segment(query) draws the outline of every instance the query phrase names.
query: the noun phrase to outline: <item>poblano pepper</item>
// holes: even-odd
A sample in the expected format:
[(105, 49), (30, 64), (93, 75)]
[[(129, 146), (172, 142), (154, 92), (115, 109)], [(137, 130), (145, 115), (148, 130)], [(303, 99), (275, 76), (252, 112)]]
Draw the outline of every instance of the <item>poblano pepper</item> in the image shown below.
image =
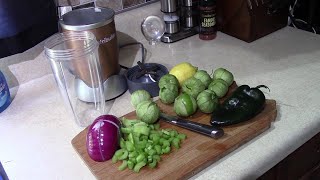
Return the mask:
[(262, 111), (264, 107), (266, 99), (264, 93), (258, 88), (266, 88), (270, 91), (268, 87), (264, 85), (260, 85), (251, 89), (248, 85), (242, 85), (237, 88), (229, 98), (228, 98), (213, 112), (210, 123), (215, 126), (219, 126), (230, 125), (238, 123), (243, 122), (252, 118)]

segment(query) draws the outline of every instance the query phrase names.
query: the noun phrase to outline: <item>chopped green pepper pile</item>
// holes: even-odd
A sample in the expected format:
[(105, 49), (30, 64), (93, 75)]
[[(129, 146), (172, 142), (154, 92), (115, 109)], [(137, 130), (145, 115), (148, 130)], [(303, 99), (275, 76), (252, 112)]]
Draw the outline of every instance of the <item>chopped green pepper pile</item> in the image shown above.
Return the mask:
[(186, 138), (186, 134), (179, 133), (175, 130), (169, 129), (160, 129), (160, 124), (148, 124), (136, 119), (130, 120), (125, 118), (121, 118), (122, 124), (121, 131), (123, 136), (120, 140), (120, 149), (116, 151), (112, 159), (112, 162), (115, 163), (119, 161), (122, 161), (121, 165), (117, 168), (120, 170), (123, 170), (127, 168), (132, 170), (135, 172), (139, 172), (141, 168), (148, 165), (151, 168), (155, 168), (161, 159), (161, 155), (166, 154), (171, 152), (172, 147), (179, 149), (182, 140)]

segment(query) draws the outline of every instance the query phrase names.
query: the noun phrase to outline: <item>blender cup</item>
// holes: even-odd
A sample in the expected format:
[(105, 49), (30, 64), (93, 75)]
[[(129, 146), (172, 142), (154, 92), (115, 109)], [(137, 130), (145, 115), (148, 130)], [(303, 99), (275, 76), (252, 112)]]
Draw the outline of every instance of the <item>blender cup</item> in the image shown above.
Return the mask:
[(104, 114), (105, 106), (104, 88), (102, 82), (101, 68), (99, 61), (98, 50), (99, 44), (93, 34), (87, 31), (81, 31), (79, 32), (67, 32), (56, 34), (47, 39), (44, 46), (46, 56), (49, 61), (58, 87), (68, 109), (73, 115), (76, 122), (79, 126), (85, 127), (89, 125), (100, 115)]

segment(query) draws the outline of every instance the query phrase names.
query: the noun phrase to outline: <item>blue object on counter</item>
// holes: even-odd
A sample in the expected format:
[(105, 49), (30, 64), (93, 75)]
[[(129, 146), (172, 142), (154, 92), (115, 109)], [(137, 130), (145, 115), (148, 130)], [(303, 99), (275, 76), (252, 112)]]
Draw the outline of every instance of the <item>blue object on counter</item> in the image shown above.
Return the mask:
[(0, 113), (4, 111), (10, 104), (11, 100), (10, 93), (7, 83), (4, 76), (2, 72), (0, 70)]
[(9, 180), (9, 179), (1, 163), (1, 160), (0, 162), (0, 180)]

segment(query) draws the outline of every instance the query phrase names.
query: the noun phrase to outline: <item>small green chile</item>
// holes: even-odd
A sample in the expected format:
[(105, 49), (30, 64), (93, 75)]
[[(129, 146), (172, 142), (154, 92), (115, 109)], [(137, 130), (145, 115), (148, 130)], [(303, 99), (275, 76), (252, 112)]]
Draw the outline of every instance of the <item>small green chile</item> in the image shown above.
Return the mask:
[(131, 104), (135, 107), (133, 108), (137, 108), (137, 106), (140, 102), (148, 100), (151, 100), (151, 96), (150, 93), (149, 93), (145, 90), (138, 90), (134, 91), (131, 95)]
[(201, 92), (206, 89), (206, 87), (200, 80), (195, 78), (196, 77), (192, 77), (188, 79), (182, 84), (182, 91), (190, 95), (194, 98), (196, 98), (200, 92)]
[(213, 92), (220, 98), (224, 96), (225, 96), (228, 91), (229, 87), (226, 84), (219, 80), (214, 80), (209, 84), (208, 89)]
[(221, 79), (225, 81), (225, 83), (226, 81), (229, 87), (233, 82), (234, 80), (234, 77), (232, 73), (227, 70), (223, 68), (219, 68), (215, 70), (213, 75), (213, 79)]
[(185, 117), (189, 116), (195, 113), (197, 109), (197, 105), (196, 101), (193, 97), (186, 93), (182, 93), (175, 99), (174, 106), (174, 110), (177, 115)]
[(198, 108), (199, 108), (201, 112), (206, 113), (212, 113), (217, 107), (219, 103), (218, 100), (218, 98), (215, 93), (209, 90), (204, 90), (199, 94), (197, 98), (197, 102)]
[(210, 83), (212, 80), (212, 79), (208, 73), (204, 70), (198, 70), (195, 74), (194, 76), (195, 78), (200, 80), (205, 86), (207, 88)]
[(237, 88), (230, 97), (225, 100), (212, 114), (211, 120), (211, 124), (215, 126), (221, 126), (230, 125), (246, 121), (252, 118), (261, 112), (264, 108), (266, 99), (264, 93), (258, 88), (265, 88), (270, 89), (264, 85), (260, 85), (254, 88), (251, 88), (247, 85), (242, 85)]

